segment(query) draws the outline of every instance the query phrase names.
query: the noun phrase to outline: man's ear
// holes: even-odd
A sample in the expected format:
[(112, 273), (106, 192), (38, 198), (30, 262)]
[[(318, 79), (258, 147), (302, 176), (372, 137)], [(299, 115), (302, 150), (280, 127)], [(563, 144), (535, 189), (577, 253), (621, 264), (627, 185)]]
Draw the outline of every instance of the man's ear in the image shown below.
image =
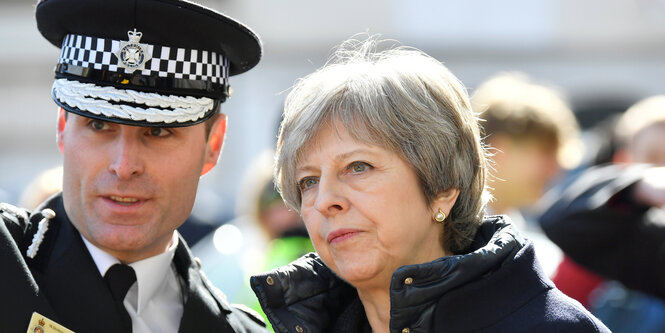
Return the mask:
[(57, 125), (56, 140), (58, 147), (62, 154), (63, 150), (64, 152), (63, 143), (63, 134), (66, 124), (66, 111), (61, 107), (58, 108)]
[(452, 188), (447, 190), (440, 192), (436, 197), (432, 204), (432, 216), (436, 215), (440, 209), (446, 216), (449, 216), (452, 209), (459, 195), (460, 191), (458, 188)]
[(225, 137), (227, 122), (227, 118), (225, 114), (220, 114), (214, 124), (213, 124), (207, 141), (204, 164), (202, 169), (201, 176), (205, 175), (208, 172), (217, 164), (219, 157), (221, 153)]

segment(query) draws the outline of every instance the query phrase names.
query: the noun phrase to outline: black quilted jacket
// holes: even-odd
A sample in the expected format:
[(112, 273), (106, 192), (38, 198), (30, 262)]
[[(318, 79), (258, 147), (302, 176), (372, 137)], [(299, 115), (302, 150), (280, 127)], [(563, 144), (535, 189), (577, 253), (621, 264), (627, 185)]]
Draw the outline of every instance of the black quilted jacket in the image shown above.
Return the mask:
[[(542, 273), (535, 259), (533, 246), (519, 235), (509, 222), (507, 217), (493, 216), (485, 219), (480, 227), (469, 253), (444, 257), (428, 263), (400, 267), (394, 272), (390, 286), (391, 302), (390, 331), (397, 333), (462, 332), (610, 332), (607, 328), (575, 301), (562, 294)], [(310, 253), (288, 265), (251, 278), (251, 285), (276, 332), (371, 332), (360, 301), (354, 288), (333, 274), (316, 254)]]

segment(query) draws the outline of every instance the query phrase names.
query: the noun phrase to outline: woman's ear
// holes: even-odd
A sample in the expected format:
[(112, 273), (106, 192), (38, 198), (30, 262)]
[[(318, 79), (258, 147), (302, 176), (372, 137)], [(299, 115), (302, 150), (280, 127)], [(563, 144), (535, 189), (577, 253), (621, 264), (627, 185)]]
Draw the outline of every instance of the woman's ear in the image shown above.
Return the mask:
[(201, 175), (202, 176), (208, 172), (217, 164), (223, 145), (225, 137), (227, 121), (227, 118), (225, 114), (220, 114), (218, 118), (212, 126), (207, 143), (206, 148), (206, 154), (204, 163)]
[(58, 108), (57, 125), (56, 140), (58, 147), (61, 152), (61, 154), (64, 150), (63, 135), (66, 124), (66, 111), (61, 107)]
[(439, 208), (446, 216), (450, 216), (450, 212), (456, 201), (459, 195), (460, 191), (458, 188), (451, 188), (440, 192), (436, 197), (432, 204), (432, 216), (434, 216), (439, 212)]

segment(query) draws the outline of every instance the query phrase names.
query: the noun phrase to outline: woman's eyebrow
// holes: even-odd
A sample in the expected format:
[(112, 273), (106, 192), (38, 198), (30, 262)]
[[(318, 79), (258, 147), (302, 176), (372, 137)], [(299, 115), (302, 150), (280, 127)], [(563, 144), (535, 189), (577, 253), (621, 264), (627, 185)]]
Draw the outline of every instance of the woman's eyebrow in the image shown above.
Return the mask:
[[(376, 153), (372, 150), (367, 148), (359, 148), (348, 152), (342, 153), (330, 158), (335, 161), (342, 161), (347, 159), (354, 155), (363, 153), (364, 154), (369, 154), (373, 155)], [(295, 169), (297, 175), (300, 172), (311, 171), (318, 170), (318, 168), (312, 165), (307, 164), (299, 166)]]

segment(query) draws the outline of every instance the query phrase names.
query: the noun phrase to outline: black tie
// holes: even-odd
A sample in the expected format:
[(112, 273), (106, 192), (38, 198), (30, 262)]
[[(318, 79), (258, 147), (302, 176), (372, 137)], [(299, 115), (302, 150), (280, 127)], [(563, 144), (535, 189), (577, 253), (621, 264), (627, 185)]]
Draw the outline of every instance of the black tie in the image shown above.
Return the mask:
[(132, 332), (132, 328), (131, 319), (123, 303), (123, 301), (127, 292), (131, 286), (136, 280), (136, 276), (132, 267), (122, 264), (115, 264), (109, 268), (104, 277), (109, 287), (115, 302), (117, 308), (123, 321), (122, 323), (124, 332)]

